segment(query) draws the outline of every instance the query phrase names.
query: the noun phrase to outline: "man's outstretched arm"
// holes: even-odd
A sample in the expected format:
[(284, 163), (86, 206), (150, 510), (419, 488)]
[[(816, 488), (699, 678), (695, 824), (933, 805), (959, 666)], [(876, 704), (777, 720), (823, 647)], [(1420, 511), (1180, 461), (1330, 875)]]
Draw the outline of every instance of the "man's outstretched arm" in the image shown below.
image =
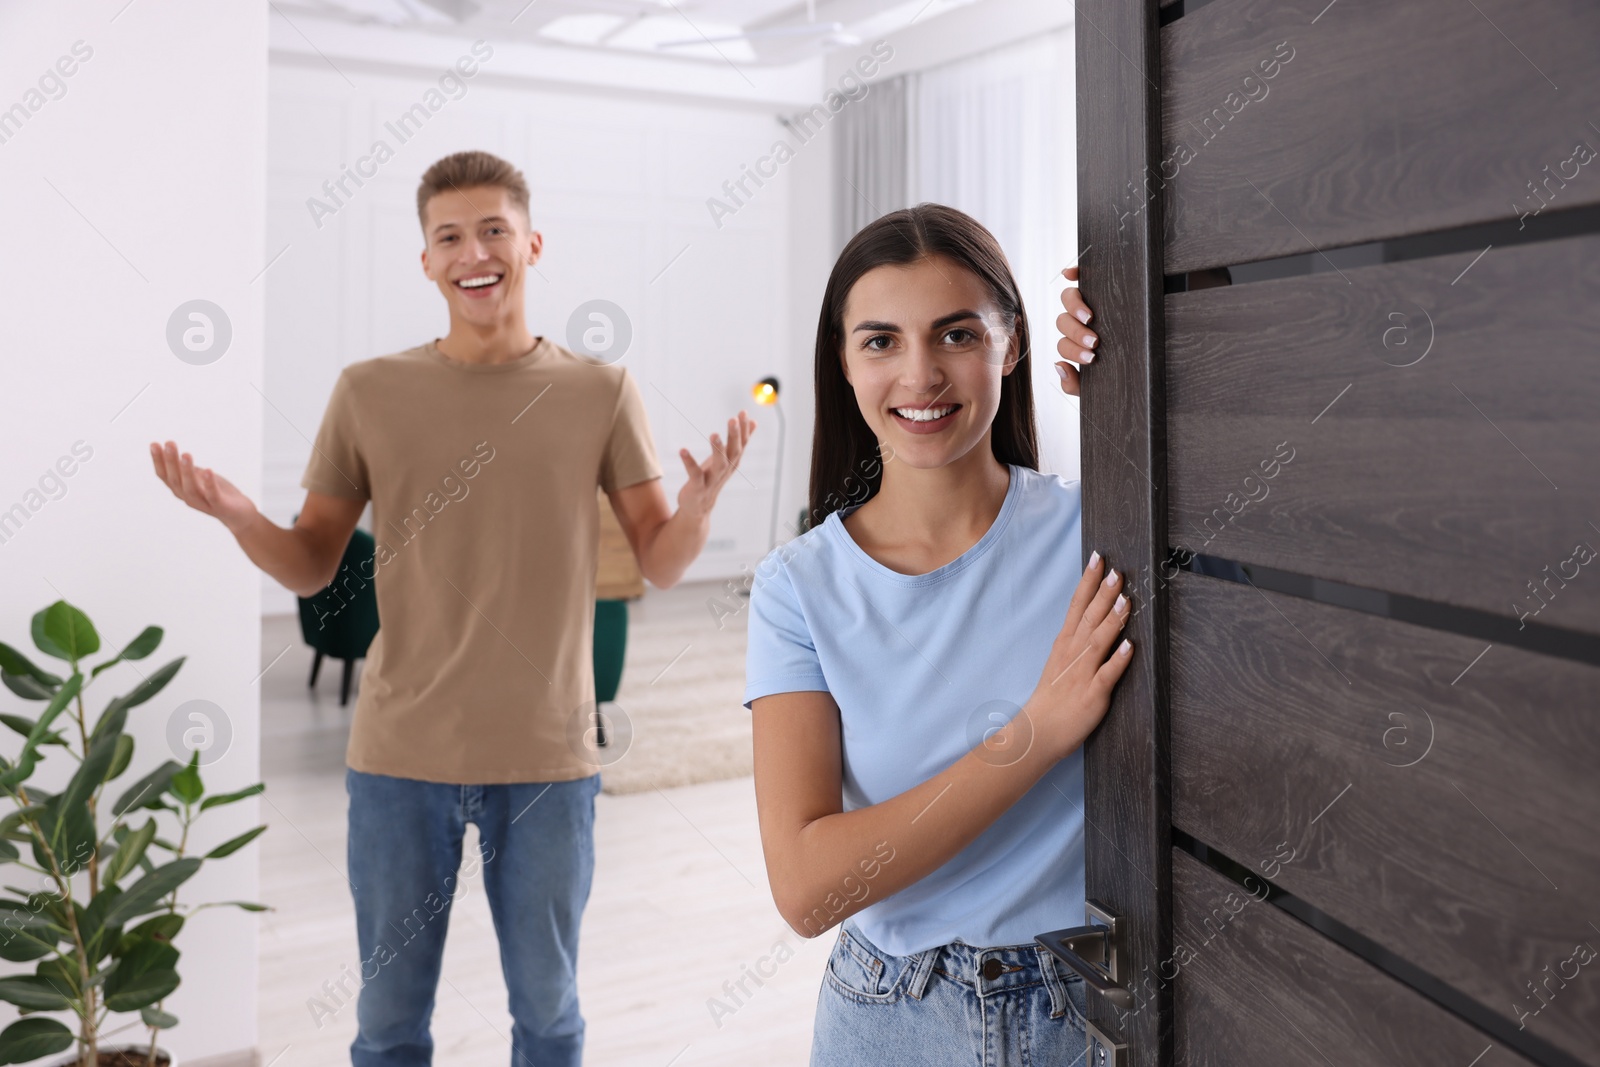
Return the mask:
[(736, 469), (749, 438), (757, 426), (742, 410), (735, 419), (729, 419), (726, 443), (716, 434), (711, 435), (712, 452), (704, 463), (697, 462), (686, 448), (679, 452), (689, 477), (679, 494), (677, 512), (671, 510), (659, 478), (608, 492), (608, 499), (633, 550), (643, 576), (662, 590), (676, 584), (703, 548), (709, 536), (711, 514), (720, 490)]
[(151, 454), (156, 473), (178, 498), (196, 510), (218, 519), (229, 529), (250, 560), (271, 577), (301, 597), (312, 597), (332, 580), (366, 502), (309, 491), (294, 528), (282, 528), (268, 520), (238, 488), (211, 469), (196, 467), (189, 452), (180, 454), (174, 441), (164, 445), (151, 443)]

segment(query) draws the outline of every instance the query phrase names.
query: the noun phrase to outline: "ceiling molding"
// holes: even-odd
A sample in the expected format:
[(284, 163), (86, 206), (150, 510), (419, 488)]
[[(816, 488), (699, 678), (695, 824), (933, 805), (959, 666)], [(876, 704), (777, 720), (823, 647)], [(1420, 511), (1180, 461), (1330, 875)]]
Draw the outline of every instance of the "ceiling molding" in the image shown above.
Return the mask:
[(330, 70), (354, 81), (364, 72), (434, 79), (464, 56), (471, 58), (474, 40), (483, 39), (494, 49), (491, 58), (481, 62), (474, 83), (575, 88), (658, 98), (662, 96), (768, 107), (809, 107), (823, 94), (823, 58), (819, 56), (780, 66), (738, 65), (589, 47), (531, 44), (518, 41), (463, 37), (377, 25), (358, 25), (297, 11), (287, 18), (279, 10), (269, 22), (269, 61), (285, 65)]
[[(882, 35), (894, 49), (893, 75), (900, 75), (960, 60), (1074, 25), (1074, 5), (1066, 0), (980, 0), (933, 17), (918, 20), (908, 27)], [(832, 84), (848, 70), (857, 54), (845, 50), (825, 56), (826, 79)], [(818, 5), (819, 19), (830, 6)], [(849, 3), (853, 0), (833, 0), (837, 3)]]

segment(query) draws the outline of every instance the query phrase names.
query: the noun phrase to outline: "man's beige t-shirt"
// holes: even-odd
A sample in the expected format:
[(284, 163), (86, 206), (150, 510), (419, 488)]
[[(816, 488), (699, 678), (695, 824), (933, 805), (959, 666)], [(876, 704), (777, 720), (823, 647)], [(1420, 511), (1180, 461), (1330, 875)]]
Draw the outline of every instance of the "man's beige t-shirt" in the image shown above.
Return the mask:
[(372, 502), (376, 557), (372, 574), (337, 576), (334, 587), (364, 578), (375, 581), (380, 630), (367, 655), (347, 753), (348, 765), (358, 771), (447, 783), (479, 784), (573, 780), (600, 769), (583, 747), (594, 709), (592, 646), (599, 517), (596, 484), (608, 492), (661, 476), (641, 396), (631, 376), (621, 367), (593, 363), (541, 337), (530, 353), (506, 364), (482, 365), (451, 361), (433, 343), (346, 366), (337, 380), (301, 485), (314, 492)]

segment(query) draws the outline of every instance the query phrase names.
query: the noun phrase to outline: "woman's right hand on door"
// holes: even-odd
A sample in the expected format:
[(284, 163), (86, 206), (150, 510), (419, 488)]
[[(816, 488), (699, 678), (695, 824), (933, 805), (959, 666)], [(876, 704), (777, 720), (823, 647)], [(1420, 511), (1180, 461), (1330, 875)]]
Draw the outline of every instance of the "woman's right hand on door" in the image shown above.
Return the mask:
[(1056, 758), (1064, 758), (1082, 744), (1108, 711), (1112, 691), (1132, 658), (1132, 642), (1117, 640), (1130, 615), (1128, 599), (1121, 595), (1122, 576), (1106, 566), (1104, 559), (1093, 553), (1068, 608), (1066, 619), (1052, 646), (1043, 674), (1024, 710), (1031, 722), (1035, 743), (1045, 744)]

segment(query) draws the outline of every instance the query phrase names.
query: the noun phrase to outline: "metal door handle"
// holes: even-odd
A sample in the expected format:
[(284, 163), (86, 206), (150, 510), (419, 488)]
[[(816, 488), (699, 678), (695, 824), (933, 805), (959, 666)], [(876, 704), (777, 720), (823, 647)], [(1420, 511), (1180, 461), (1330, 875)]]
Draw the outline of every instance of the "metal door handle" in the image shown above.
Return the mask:
[(1093, 900), (1085, 903), (1090, 924), (1037, 935), (1035, 940), (1080, 976), (1112, 1005), (1125, 1011), (1133, 1007), (1132, 993), (1118, 982), (1121, 926), (1119, 918)]

